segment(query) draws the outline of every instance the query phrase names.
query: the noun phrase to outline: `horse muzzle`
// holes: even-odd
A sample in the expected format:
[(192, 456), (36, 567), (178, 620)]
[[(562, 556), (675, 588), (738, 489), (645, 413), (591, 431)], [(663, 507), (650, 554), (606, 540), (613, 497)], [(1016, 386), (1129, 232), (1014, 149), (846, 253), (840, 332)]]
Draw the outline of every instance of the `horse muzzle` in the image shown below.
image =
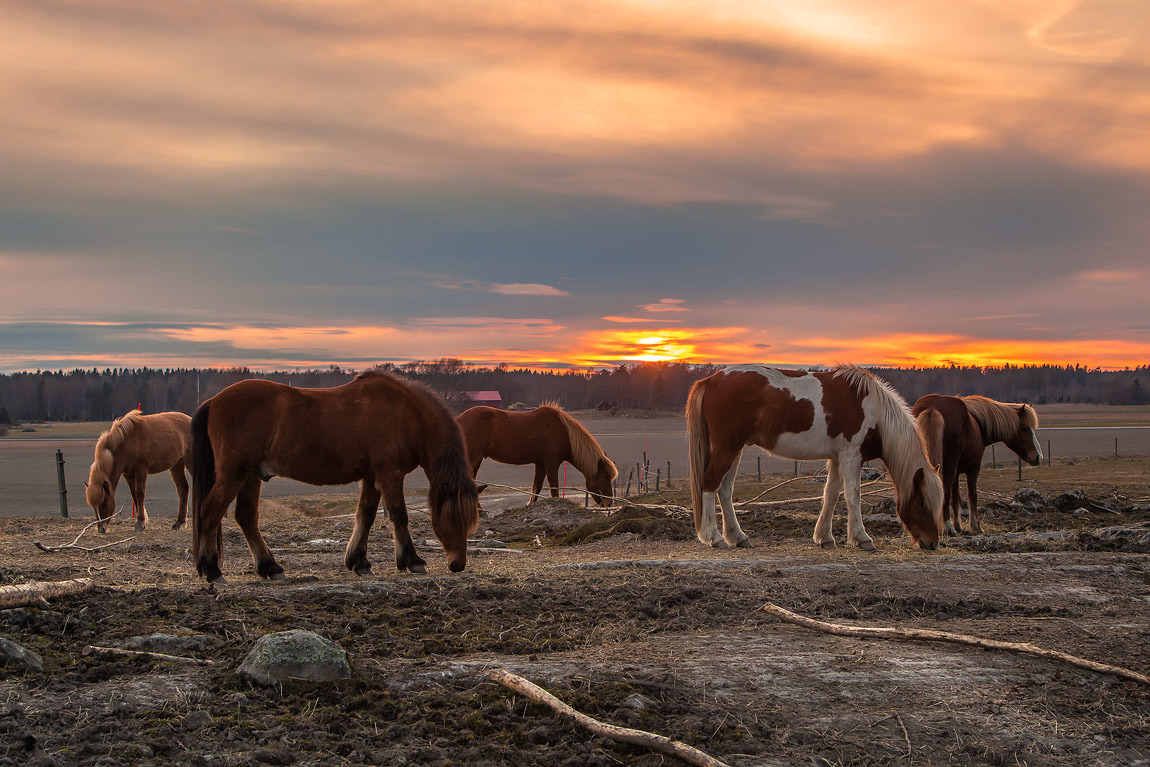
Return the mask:
[(465, 561), (455, 560), (449, 561), (449, 570), (454, 573), (462, 572), (465, 568), (466, 564)]

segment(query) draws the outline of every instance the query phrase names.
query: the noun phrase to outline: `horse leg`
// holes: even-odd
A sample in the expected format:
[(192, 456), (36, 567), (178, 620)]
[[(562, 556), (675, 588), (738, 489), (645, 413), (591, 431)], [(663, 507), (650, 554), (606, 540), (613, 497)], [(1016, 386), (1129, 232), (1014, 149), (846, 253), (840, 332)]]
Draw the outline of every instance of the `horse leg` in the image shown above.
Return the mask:
[(733, 461), (729, 470), (724, 476), (718, 489), (718, 496), (723, 516), (723, 539), (728, 545), (746, 548), (751, 548), (748, 536), (743, 532), (736, 516), (733, 504), (733, 487), (742, 452), (741, 450)]
[(286, 578), (282, 567), (276, 562), (259, 529), (259, 504), (262, 482), (257, 475), (252, 475), (244, 483), (236, 499), (234, 513), (235, 519), (242, 531), (250, 550), (257, 573), (260, 577), (276, 580), (282, 580)]
[(222, 538), (221, 523), (226, 514), (228, 507), (237, 496), (243, 485), (243, 480), (234, 478), (218, 479), (202, 500), (193, 533), (193, 550), (198, 574), (205, 576), (208, 582), (219, 583), (226, 583), (219, 566), (222, 553)]
[(842, 478), (842, 485), (848, 511), (848, 542), (856, 545), (866, 551), (874, 551), (875, 547), (863, 524), (861, 513), (861, 455), (854, 454), (840, 460), (840, 471)]
[[(483, 459), (484, 458), (480, 456), (478, 460), (473, 460), (470, 468), (471, 470), (471, 476), (473, 480), (477, 479), (478, 472)], [(484, 513), (485, 509), (483, 507), (481, 502), (479, 502), (478, 507), (479, 511)]]
[(148, 519), (144, 503), (147, 474), (145, 470), (125, 475), (131, 496), (137, 512), (135, 530), (142, 531), (146, 529)]
[[(695, 517), (696, 533), (700, 541), (715, 548), (728, 548), (728, 541), (719, 532), (716, 516), (716, 497), (727, 475), (737, 471), (738, 459), (742, 451), (741, 447), (734, 449), (712, 445), (712, 451), (703, 472), (701, 484), (701, 508)], [(724, 528), (727, 516), (724, 510)]]
[(552, 498), (556, 498), (560, 496), (558, 473), (559, 465), (563, 462), (559, 462), (547, 468), (547, 476), (550, 489), (550, 494)]
[(177, 530), (186, 525), (189, 489), (189, 485), (185, 472), (183, 460), (176, 463), (170, 470), (170, 474), (176, 488), (179, 500), (178, 512), (176, 520), (171, 529)]
[(366, 550), (368, 535), (377, 515), (377, 511), (382, 493), (373, 480), (365, 479), (360, 481), (360, 494), (356, 510), (354, 530), (345, 550), (345, 566), (358, 575), (369, 575), (373, 573), (370, 563), (366, 555)]
[(533, 505), (539, 498), (543, 484), (545, 473), (545, 469), (543, 463), (536, 463), (531, 495), (529, 500), (527, 506)]
[(842, 487), (842, 479), (838, 461), (834, 459), (828, 459), (826, 464), (827, 472), (827, 478), (824, 488), (822, 505), (813, 536), (814, 542), (824, 548), (834, 548), (836, 545), (832, 530), (832, 514)]
[[(426, 563), (417, 553), (410, 535), (408, 515), (403, 494), (403, 475), (398, 472), (389, 472), (383, 481), (381, 487), (384, 500), (392, 524), (397, 570), (415, 573), (426, 573)], [(357, 509), (357, 534), (359, 530), (360, 518)], [(367, 529), (365, 529), (362, 534), (366, 540)]]
[(961, 499), (959, 491), (959, 476), (956, 470), (952, 479), (945, 485), (944, 514), (946, 533), (953, 536), (959, 536), (962, 530), (961, 519)]
[(967, 478), (968, 504), (969, 508), (971, 529), (972, 533), (979, 534), (983, 532), (980, 519), (978, 512), (977, 487), (977, 479), (980, 472), (980, 466), (976, 466), (973, 470), (967, 473)]

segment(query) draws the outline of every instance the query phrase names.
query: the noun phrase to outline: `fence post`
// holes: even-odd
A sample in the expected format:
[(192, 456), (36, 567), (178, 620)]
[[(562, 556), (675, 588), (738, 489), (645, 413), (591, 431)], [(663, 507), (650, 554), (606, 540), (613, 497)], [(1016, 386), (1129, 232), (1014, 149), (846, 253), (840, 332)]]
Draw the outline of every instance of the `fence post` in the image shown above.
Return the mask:
[(756, 456), (757, 466), (757, 481), (761, 483), (762, 479), (761, 474), (761, 456)]
[(1114, 451), (1115, 459), (1117, 460), (1119, 456), (1118, 447), (1118, 437), (1115, 437), (1115, 453)]
[(585, 500), (584, 507), (587, 508), (589, 507), (589, 491), (585, 490)]
[(67, 518), (69, 516), (64, 466), (65, 462), (61, 450), (57, 448), (56, 455), (56, 461), (58, 484), (60, 500), (60, 509), (61, 517)]
[(1018, 480), (1021, 481), (1022, 479), (1022, 463), (1021, 458), (1018, 458)]
[(992, 469), (996, 470), (997, 466), (996, 467), (995, 447), (996, 446), (992, 445)]
[(660, 487), (661, 475), (662, 471), (661, 468), (657, 468), (656, 475), (656, 480), (655, 491), (656, 493), (660, 492)]
[(667, 461), (666, 486), (669, 491), (671, 487), (671, 462)]
[(631, 469), (629, 474), (625, 491), (624, 497), (629, 497), (631, 487), (632, 479), (634, 476), (634, 469)]

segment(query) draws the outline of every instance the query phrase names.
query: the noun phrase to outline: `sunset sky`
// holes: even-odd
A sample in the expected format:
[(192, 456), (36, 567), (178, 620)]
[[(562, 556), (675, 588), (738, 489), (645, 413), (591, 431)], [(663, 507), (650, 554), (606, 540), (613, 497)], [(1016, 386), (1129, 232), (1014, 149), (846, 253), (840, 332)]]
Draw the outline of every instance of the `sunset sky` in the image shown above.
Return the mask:
[(1144, 0), (950, 0), (783, 0), (474, 2), (335, 1), (0, 2), (0, 372), (118, 366), (300, 368), (456, 357), (473, 363), (588, 368), (646, 360), (884, 365), (1073, 363), (1110, 368), (1150, 364), (1150, 15)]

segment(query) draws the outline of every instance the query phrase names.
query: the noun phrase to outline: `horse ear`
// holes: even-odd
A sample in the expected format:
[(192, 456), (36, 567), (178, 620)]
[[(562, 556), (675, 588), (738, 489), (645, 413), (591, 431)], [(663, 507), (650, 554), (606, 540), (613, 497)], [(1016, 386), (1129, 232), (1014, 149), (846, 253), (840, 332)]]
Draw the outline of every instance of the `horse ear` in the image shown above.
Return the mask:
[(84, 481), (83, 484), (85, 488), (87, 488), (89, 484), (87, 481)]
[(488, 487), (488, 483), (477, 483), (476, 488), (477, 486), (477, 494), (482, 493)]
[(1020, 416), (1024, 416), (1026, 412), (1027, 404), (1023, 404), (1018, 407), (1018, 412)]

